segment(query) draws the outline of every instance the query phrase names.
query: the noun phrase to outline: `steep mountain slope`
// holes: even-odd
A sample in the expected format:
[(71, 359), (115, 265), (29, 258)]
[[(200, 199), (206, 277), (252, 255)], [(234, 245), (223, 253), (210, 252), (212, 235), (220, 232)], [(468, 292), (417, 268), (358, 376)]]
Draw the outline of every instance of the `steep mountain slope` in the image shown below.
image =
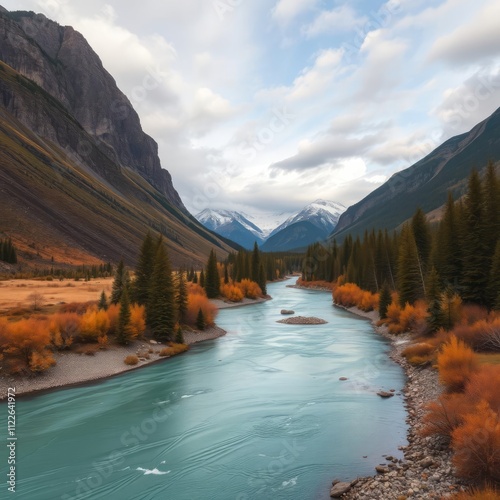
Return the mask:
[(196, 219), (207, 228), (237, 243), (247, 249), (251, 249), (256, 241), (260, 246), (265, 238), (263, 231), (242, 214), (235, 211), (206, 209), (196, 215)]
[(484, 169), (490, 159), (496, 162), (500, 161), (500, 107), (488, 118), (473, 128), (470, 132), (451, 138), (414, 165), (392, 176), (387, 182), (356, 204), (352, 206), (342, 215), (332, 236), (341, 241), (347, 234), (360, 235), (367, 229), (393, 229), (412, 216), (419, 205), (425, 212), (433, 211), (445, 203), (448, 190), (452, 191), (457, 198), (464, 193), (467, 180), (472, 168)]
[[(142, 238), (148, 229), (164, 234), (175, 264), (198, 264), (205, 261), (210, 249), (217, 247), (221, 257), (231, 249), (229, 245), (201, 226), (185, 209), (171, 182), (168, 172), (161, 169), (155, 142), (142, 131), (138, 117), (125, 96), (117, 88), (111, 76), (103, 69), (97, 56), (80, 35), (70, 28), (63, 28), (43, 17), (37, 23), (33, 14), (0, 12), (0, 59), (7, 60), (9, 65), (0, 63), (0, 234), (11, 236), (26, 260), (33, 259), (37, 262), (76, 263), (116, 260), (123, 256), (128, 263), (133, 263)], [(113, 112), (113, 103), (123, 105), (128, 115)]]
[(325, 240), (326, 236), (325, 231), (321, 229), (316, 225), (311, 222), (303, 219), (302, 221), (296, 222), (288, 226), (275, 234), (268, 239), (261, 248), (264, 252), (279, 252), (305, 248), (312, 243)]

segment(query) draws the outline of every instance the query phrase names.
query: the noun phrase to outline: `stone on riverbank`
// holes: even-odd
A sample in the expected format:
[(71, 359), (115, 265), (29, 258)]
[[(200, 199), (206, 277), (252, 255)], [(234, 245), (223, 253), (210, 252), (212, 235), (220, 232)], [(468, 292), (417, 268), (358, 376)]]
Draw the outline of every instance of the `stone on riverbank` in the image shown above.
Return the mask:
[(295, 314), (295, 311), (291, 310), (282, 309), (281, 312), (282, 315), (291, 315)]
[(351, 483), (342, 482), (338, 482), (340, 483), (337, 483), (331, 488), (330, 495), (331, 498), (339, 498), (344, 494), (348, 492), (351, 488)]

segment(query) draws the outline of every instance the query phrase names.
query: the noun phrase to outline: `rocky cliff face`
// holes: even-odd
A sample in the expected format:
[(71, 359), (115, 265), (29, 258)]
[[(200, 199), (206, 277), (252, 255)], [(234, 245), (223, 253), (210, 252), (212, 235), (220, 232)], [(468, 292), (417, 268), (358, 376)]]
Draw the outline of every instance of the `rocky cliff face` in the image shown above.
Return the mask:
[[(41, 15), (27, 12), (8, 12), (0, 7), (0, 59), (24, 76), (37, 84), (61, 104), (95, 141), (97, 147), (113, 161), (122, 167), (127, 167), (137, 172), (165, 196), (176, 207), (185, 211), (182, 201), (173, 186), (170, 174), (161, 168), (156, 142), (142, 130), (139, 118), (128, 99), (118, 88), (113, 78), (104, 68), (99, 58), (81, 34), (70, 27), (63, 27)], [(92, 147), (84, 142), (72, 143), (49, 117), (37, 115), (33, 110), (26, 107), (24, 102), (16, 97), (6, 95), (4, 99), (4, 106), (25, 125), (41, 136), (56, 143), (85, 163), (90, 163), (91, 168), (99, 170), (99, 165), (93, 165), (88, 156)]]

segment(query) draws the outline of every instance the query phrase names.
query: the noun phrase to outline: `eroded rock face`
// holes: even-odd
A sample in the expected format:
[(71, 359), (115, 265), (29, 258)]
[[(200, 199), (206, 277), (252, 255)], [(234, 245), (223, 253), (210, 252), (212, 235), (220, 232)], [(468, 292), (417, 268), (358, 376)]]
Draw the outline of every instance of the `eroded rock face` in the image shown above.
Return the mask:
[[(70, 27), (63, 27), (41, 15), (26, 12), (10, 13), (0, 10), (0, 59), (24, 76), (33, 81), (63, 105), (71, 116), (95, 139), (100, 149), (114, 161), (123, 167), (127, 167), (137, 172), (164, 195), (175, 206), (185, 211), (182, 201), (173, 186), (170, 174), (161, 167), (156, 141), (143, 132), (139, 118), (128, 99), (118, 88), (114, 79), (104, 68), (99, 58), (82, 35)], [(33, 111), (23, 106), (23, 102), (15, 99), (4, 99), (4, 105), (15, 117), (38, 134), (68, 149), (68, 144), (60, 144), (57, 124), (35, 115)], [(70, 152), (80, 157), (85, 164), (85, 155), (89, 148), (84, 144), (79, 144)], [(161, 74), (151, 74), (151, 82), (160, 85)]]

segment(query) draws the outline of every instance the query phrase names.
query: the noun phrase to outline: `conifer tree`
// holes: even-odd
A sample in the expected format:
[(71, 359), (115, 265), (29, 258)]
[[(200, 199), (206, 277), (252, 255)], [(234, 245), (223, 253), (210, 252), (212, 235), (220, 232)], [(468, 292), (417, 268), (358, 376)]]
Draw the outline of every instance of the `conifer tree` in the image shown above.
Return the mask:
[(484, 213), (483, 193), (479, 176), (478, 171), (474, 169), (469, 179), (468, 190), (464, 207), (465, 213), (464, 221), (465, 235), (463, 247), (463, 289), (462, 296), (465, 301), (477, 303), (483, 305), (487, 305), (487, 289), (489, 278), (489, 273), (485, 272), (485, 268), (489, 271), (491, 262), (491, 255), (488, 255), (487, 236), (487, 232), (485, 224)]
[(495, 310), (500, 310), (500, 240), (498, 240), (492, 262), (489, 285), (488, 290), (489, 301), (492, 306)]
[(205, 276), (203, 268), (200, 273), (199, 279), (199, 283), (202, 288), (205, 288)]
[(177, 329), (175, 341), (178, 344), (184, 344), (185, 341), (184, 340), (183, 332), (181, 326), (179, 325)]
[(462, 250), (461, 233), (454, 199), (452, 193), (449, 192), (444, 214), (439, 227), (434, 261), (444, 282), (456, 289), (459, 287), (459, 277), (461, 276), (462, 262)]
[(220, 293), (220, 281), (217, 264), (217, 259), (214, 250), (211, 250), (208, 260), (206, 270), (205, 282), (204, 287), (206, 291), (207, 297), (212, 299), (218, 297)]
[(193, 284), (198, 284), (198, 275), (195, 271), (193, 274), (192, 280), (191, 280)]
[(201, 308), (200, 307), (196, 320), (196, 326), (198, 330), (204, 330), (206, 326), (203, 312)]
[(176, 301), (178, 316), (179, 323), (184, 323), (187, 310), (188, 306), (188, 296), (186, 284), (183, 273), (179, 272), (177, 275), (177, 280)]
[(263, 295), (267, 295), (267, 280), (265, 271), (263, 263), (261, 261), (259, 268), (259, 278), (257, 282), (262, 291)]
[(254, 245), (251, 258), (251, 272), (250, 279), (258, 284), (259, 280), (259, 276), (261, 259), (260, 258), (260, 253), (257, 242), (254, 242)]
[(387, 319), (387, 314), (388, 308), (392, 301), (391, 291), (386, 281), (384, 283), (380, 291), (379, 304), (379, 313), (380, 319)]
[(423, 284), (417, 248), (411, 227), (407, 223), (403, 227), (400, 238), (398, 265), (398, 280), (399, 301), (402, 308), (407, 303), (412, 304), (417, 300), (423, 297)]
[(115, 272), (115, 275), (112, 287), (111, 297), (110, 300), (112, 304), (117, 304), (120, 302), (122, 294), (125, 289), (129, 287), (130, 280), (128, 272), (125, 267), (122, 259), (119, 263)]
[(414, 236), (423, 273), (425, 273), (429, 261), (431, 249), (431, 233), (423, 210), (419, 206), (412, 219), (412, 228)]
[(98, 309), (106, 311), (108, 308), (107, 297), (105, 291), (103, 290), (101, 294), (100, 299), (98, 305)]
[(175, 305), (175, 294), (170, 263), (168, 255), (162, 237), (158, 241), (150, 287), (149, 300), (146, 306), (146, 323), (157, 340), (162, 341), (169, 340), (173, 338), (175, 331), (175, 326), (177, 313)]
[(227, 263), (224, 267), (224, 284), (228, 284), (229, 283), (229, 279), (228, 268)]
[(135, 279), (133, 289), (133, 300), (140, 305), (144, 305), (147, 304), (149, 298), (150, 284), (154, 263), (155, 254), (156, 252), (155, 243), (149, 230), (142, 243), (135, 273)]
[(116, 337), (118, 343), (122, 345), (126, 345), (132, 340), (131, 319), (130, 305), (127, 288), (125, 288), (121, 295), (120, 303), (120, 307)]
[(492, 258), (495, 251), (496, 244), (500, 237), (500, 180), (496, 173), (494, 163), (490, 160), (488, 164), (486, 174), (483, 183), (484, 215), (487, 230), (485, 235), (486, 239), (487, 254)]
[(441, 293), (439, 276), (435, 268), (433, 267), (430, 272), (427, 280), (426, 297), (428, 303), (428, 307), (427, 311), (429, 315), (427, 319), (431, 332), (435, 332), (444, 325), (444, 320), (441, 302)]

